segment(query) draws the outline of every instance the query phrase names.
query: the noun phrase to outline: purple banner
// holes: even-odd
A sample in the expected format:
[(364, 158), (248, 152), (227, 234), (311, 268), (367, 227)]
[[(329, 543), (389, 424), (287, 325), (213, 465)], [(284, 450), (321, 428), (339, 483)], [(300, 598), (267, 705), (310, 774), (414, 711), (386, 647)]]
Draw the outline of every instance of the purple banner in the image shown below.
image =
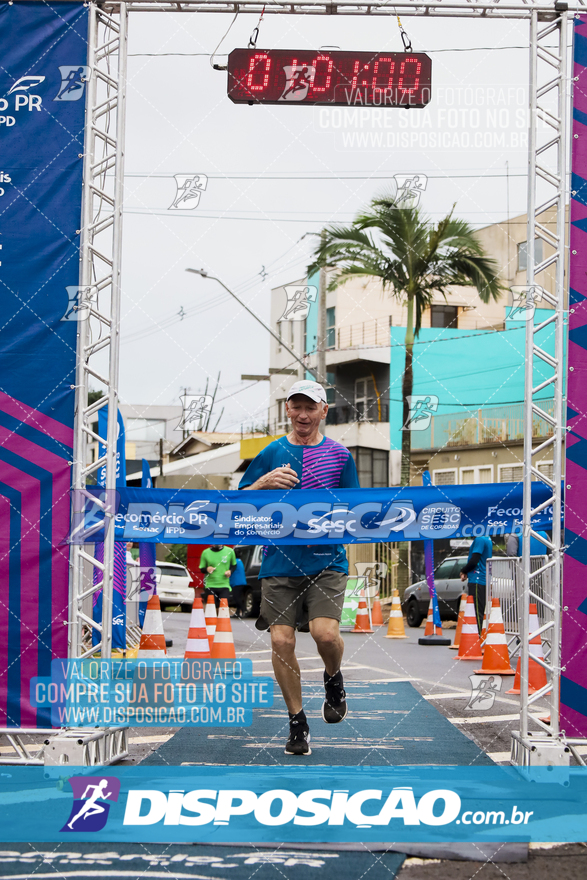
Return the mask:
[(587, 16), (575, 16), (572, 163), (570, 215), (570, 287), (569, 298), (568, 399), (567, 419), (569, 428), (566, 438), (565, 502), (565, 540), (566, 550), (563, 567), (563, 593), (561, 677), (561, 729), (570, 737), (587, 736), (587, 610), (587, 423), (585, 416), (587, 409)]

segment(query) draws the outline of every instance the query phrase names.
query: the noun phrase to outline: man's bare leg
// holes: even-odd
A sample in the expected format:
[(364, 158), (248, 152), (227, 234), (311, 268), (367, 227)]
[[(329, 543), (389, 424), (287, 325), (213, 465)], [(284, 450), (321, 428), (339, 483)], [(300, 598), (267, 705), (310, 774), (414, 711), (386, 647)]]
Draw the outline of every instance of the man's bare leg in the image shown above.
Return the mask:
[(309, 625), (311, 634), (315, 641), (319, 653), (325, 665), (325, 669), (329, 676), (332, 676), (340, 670), (344, 649), (344, 643), (339, 631), (339, 622), (331, 618), (316, 618), (311, 620)]
[(324, 679), (325, 691), (325, 699), (322, 710), (322, 717), (326, 723), (338, 723), (343, 720), (347, 714), (346, 693), (344, 689), (343, 677), (340, 669), (344, 648), (344, 643), (340, 635), (338, 621), (331, 618), (316, 618), (310, 621), (310, 631), (315, 641), (321, 657), (325, 665)]
[(270, 627), (272, 650), (272, 662), (275, 676), (280, 687), (288, 710), (291, 714), (295, 715), (301, 711), (302, 707), (301, 674), (295, 652), (296, 639), (294, 628), (286, 625), (274, 625)]

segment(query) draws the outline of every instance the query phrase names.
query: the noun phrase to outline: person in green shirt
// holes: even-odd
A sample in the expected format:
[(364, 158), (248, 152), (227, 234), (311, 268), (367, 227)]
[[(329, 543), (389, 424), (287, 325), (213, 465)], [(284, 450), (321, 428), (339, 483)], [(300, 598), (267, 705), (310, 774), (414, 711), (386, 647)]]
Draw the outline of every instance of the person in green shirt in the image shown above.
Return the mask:
[(222, 598), (227, 598), (230, 604), (231, 593), (230, 578), (236, 567), (236, 557), (233, 549), (229, 547), (220, 545), (214, 545), (204, 549), (201, 556), (199, 568), (204, 574), (204, 596), (206, 600), (209, 595), (214, 595), (217, 610)]

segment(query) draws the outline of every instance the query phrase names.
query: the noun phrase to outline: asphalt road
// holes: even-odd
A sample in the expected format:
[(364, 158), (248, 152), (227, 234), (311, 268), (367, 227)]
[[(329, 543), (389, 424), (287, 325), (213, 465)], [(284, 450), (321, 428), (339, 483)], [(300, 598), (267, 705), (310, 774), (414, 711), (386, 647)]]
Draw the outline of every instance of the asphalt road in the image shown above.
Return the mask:
[[(386, 639), (386, 627), (378, 627), (373, 634), (344, 633), (345, 648), (343, 671), (347, 680), (376, 681), (408, 680), (440, 712), (456, 725), (497, 763), (508, 763), (511, 749), (511, 731), (518, 728), (519, 697), (505, 694), (513, 682), (513, 677), (503, 677), (499, 694), (490, 709), (469, 708), (472, 690), (470, 677), (480, 667), (480, 661), (460, 661), (456, 659), (457, 652), (446, 647), (418, 646), (418, 640), (423, 634), (424, 622), (419, 630), (406, 627), (406, 640)], [(256, 630), (253, 619), (238, 620), (231, 618), (237, 656), (253, 659), (255, 673), (270, 675), (272, 671), (269, 633)], [(297, 653), (303, 678), (314, 683), (322, 680), (323, 666), (310, 634), (299, 633), (297, 639)], [(191, 616), (180, 612), (163, 611), (165, 635), (174, 642), (168, 650), (170, 656), (183, 656)], [(131, 758), (138, 762), (174, 732), (170, 729), (140, 728), (131, 730)], [(454, 638), (454, 625), (449, 624), (444, 634)], [(536, 705), (536, 714), (545, 714), (546, 706)]]

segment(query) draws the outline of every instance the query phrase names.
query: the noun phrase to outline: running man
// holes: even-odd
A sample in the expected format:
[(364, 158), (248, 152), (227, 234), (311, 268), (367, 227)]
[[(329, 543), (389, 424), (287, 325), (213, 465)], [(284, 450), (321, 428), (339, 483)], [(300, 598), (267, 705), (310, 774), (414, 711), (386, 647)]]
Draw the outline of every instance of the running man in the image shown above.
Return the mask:
[[(290, 732), (284, 754), (311, 755), (309, 726), (303, 709), (300, 669), (295, 655), (296, 631), (310, 631), (325, 666), (324, 676), (325, 694), (322, 715), (325, 723), (338, 723), (346, 717), (347, 706), (341, 667), (344, 645), (339, 629), (348, 573), (346, 554), (343, 545), (267, 546), (259, 575), (262, 580), (261, 614), (255, 626), (262, 630), (270, 629), (273, 668), (289, 713)], [(338, 488), (360, 488), (354, 461), (347, 447), (320, 434), (318, 427), (328, 412), (325, 389), (318, 382), (302, 380), (293, 384), (288, 393), (285, 410), (293, 428), (288, 435), (270, 443), (250, 464), (239, 485), (240, 489), (321, 489), (326, 500), (336, 502)]]
[(63, 98), (63, 96), (69, 93), (83, 88), (85, 81), (83, 76), (84, 74), (84, 68), (80, 66), (77, 71), (71, 70), (63, 81), (62, 87), (56, 99), (59, 100)]
[[(84, 820), (91, 816), (104, 812), (104, 807), (96, 802), (99, 798), (107, 799), (111, 796), (112, 792), (104, 792), (104, 788), (108, 786), (108, 779), (102, 779), (100, 783), (96, 785), (92, 784), (88, 785), (82, 796), (82, 800), (87, 798), (80, 810), (67, 825), (73, 831), (73, 825), (79, 818), (83, 816)], [(88, 793), (91, 789), (93, 793), (88, 798)]]
[(300, 91), (308, 89), (311, 84), (311, 78), (308, 76), (309, 72), (309, 68), (305, 65), (301, 71), (297, 70), (292, 73), (289, 87), (284, 92), (280, 99), (281, 100), (285, 100), (288, 95)]

